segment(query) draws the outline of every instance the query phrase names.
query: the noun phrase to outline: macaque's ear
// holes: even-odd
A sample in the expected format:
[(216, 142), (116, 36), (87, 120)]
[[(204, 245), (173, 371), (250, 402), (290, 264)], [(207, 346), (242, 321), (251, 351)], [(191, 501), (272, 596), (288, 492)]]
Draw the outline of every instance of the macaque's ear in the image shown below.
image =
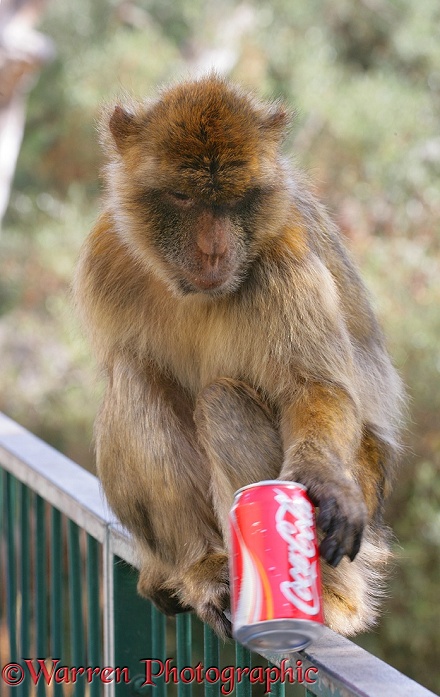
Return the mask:
[(120, 154), (126, 149), (129, 140), (129, 136), (135, 132), (135, 119), (134, 115), (125, 110), (121, 106), (117, 105), (114, 109), (109, 121), (109, 128)]
[(277, 140), (281, 140), (285, 134), (286, 130), (292, 119), (293, 115), (283, 104), (276, 102), (264, 112), (261, 125), (261, 128), (263, 132)]

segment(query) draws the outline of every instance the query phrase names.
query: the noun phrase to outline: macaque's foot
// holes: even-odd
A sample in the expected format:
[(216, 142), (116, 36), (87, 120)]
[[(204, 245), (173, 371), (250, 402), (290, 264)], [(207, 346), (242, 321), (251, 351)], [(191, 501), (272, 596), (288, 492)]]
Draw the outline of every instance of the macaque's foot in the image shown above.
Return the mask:
[(186, 572), (183, 586), (179, 594), (183, 603), (191, 605), (202, 621), (210, 625), (219, 636), (224, 639), (231, 637), (231, 623), (224, 613), (230, 606), (229, 572), (227, 555), (223, 553), (217, 553), (208, 555), (195, 564)]
[(158, 584), (157, 581), (153, 586), (148, 566), (145, 570), (141, 569), (137, 587), (138, 593), (142, 596), (152, 601), (159, 611), (168, 616), (173, 616), (176, 614), (186, 612), (191, 610), (191, 608), (182, 604), (179, 599), (176, 591), (171, 590)]
[(345, 554), (352, 562), (358, 553), (360, 548), (364, 528), (367, 522), (367, 510), (360, 487), (354, 482), (342, 476), (338, 482), (320, 481), (304, 482), (313, 503), (320, 507), (317, 516), (317, 524), (324, 534), (320, 547), (321, 556), (332, 566), (336, 568)]
[(168, 616), (173, 616), (177, 614), (191, 611), (190, 606), (185, 606), (181, 603), (176, 595), (167, 589), (161, 589), (149, 595), (149, 598), (162, 613)]

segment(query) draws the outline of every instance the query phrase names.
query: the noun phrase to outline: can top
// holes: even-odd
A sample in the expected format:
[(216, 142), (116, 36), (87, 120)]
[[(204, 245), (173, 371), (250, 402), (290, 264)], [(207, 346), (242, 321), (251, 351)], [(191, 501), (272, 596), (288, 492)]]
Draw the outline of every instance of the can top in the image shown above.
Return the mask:
[(302, 484), (297, 482), (275, 479), (276, 480), (265, 480), (253, 483), (240, 488), (235, 492), (234, 497), (236, 497), (244, 491), (253, 488), (263, 486), (276, 485), (293, 486), (298, 487), (307, 492), (307, 488)]

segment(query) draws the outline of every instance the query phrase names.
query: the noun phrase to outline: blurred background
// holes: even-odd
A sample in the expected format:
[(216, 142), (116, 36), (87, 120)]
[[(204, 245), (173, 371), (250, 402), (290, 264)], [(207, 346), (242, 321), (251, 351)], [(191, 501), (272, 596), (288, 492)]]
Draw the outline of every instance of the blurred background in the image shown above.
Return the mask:
[(406, 384), (410, 398), (405, 458), (386, 514), (396, 533), (396, 560), (382, 621), (377, 630), (357, 639), (360, 644), (432, 690), (440, 687), (440, 300), (440, 5), (438, 0), (310, 0), (306, 2), (246, 0), (78, 0), (74, 1), (4, 0), (0, 6), (0, 214), (3, 218), (0, 265), (0, 409), (93, 472), (92, 424), (101, 392), (91, 357), (72, 312), (69, 288), (79, 248), (99, 211), (101, 157), (94, 128), (101, 104), (126, 90), (140, 97), (153, 94), (159, 84), (214, 68), (266, 97), (282, 97), (298, 114), (285, 148), (310, 173), (319, 193), (340, 226), (370, 288), (395, 363)]

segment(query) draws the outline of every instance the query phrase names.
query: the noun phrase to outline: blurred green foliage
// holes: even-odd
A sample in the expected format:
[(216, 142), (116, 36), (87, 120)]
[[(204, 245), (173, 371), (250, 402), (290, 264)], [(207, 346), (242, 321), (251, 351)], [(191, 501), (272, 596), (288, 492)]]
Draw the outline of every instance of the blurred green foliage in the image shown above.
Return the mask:
[(408, 388), (410, 399), (406, 454), (387, 513), (396, 534), (396, 560), (383, 619), (377, 631), (358, 639), (364, 646), (432, 689), (440, 686), (440, 668), (431, 658), (440, 652), (440, 430), (439, 426), (440, 398), (440, 233), (440, 138), (438, 117), (440, 102), (440, 5), (437, 0), (310, 0), (306, 3), (214, 0), (78, 0), (74, 3), (50, 2), (42, 29), (57, 42), (58, 59), (44, 71), (30, 98), (26, 132), (3, 234), (0, 267), (0, 342), (3, 369), (0, 378), (0, 408), (87, 467), (93, 468), (91, 432), (100, 392), (91, 358), (72, 314), (69, 287), (78, 250), (97, 213), (100, 158), (95, 130), (100, 104), (127, 90), (140, 96), (152, 94), (159, 84), (220, 63), (232, 77), (266, 96), (282, 97), (298, 111), (286, 148), (306, 168), (343, 231), (369, 285), (396, 364)]

